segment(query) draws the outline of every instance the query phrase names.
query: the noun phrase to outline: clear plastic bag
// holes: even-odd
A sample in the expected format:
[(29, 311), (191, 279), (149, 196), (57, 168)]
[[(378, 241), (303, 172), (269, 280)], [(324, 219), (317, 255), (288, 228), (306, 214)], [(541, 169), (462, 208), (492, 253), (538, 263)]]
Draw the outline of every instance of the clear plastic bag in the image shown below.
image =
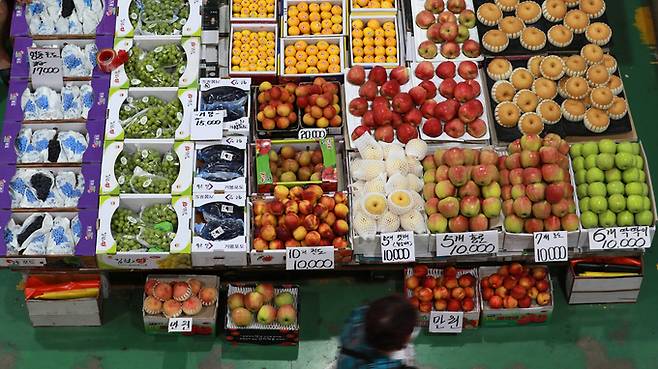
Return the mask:
[(63, 199), (64, 207), (77, 207), (79, 199), (84, 191), (84, 177), (78, 173), (67, 171), (65, 172), (60, 172), (55, 179), (57, 192)]
[(53, 255), (73, 255), (74, 253), (76, 243), (71, 228), (71, 223), (69, 219), (65, 217), (55, 217), (53, 222), (51, 232), (50, 230), (46, 250), (46, 254)]
[(66, 162), (77, 163), (81, 162), (84, 154), (88, 147), (88, 144), (86, 136), (76, 131), (66, 131), (58, 133), (58, 139), (63, 155), (60, 154), (60, 158), (59, 162)]
[(80, 97), (81, 92), (79, 87), (72, 85), (67, 85), (62, 88), (61, 95), (63, 115), (65, 119), (74, 119), (79, 118), (82, 114), (82, 109)]
[(48, 237), (53, 225), (53, 217), (49, 214), (43, 214), (43, 220), (40, 228), (35, 229), (28, 224), (28, 226), (24, 229), (29, 232), (32, 229), (34, 229), (25, 239), (20, 247), (21, 254), (26, 255), (45, 255), (47, 249)]

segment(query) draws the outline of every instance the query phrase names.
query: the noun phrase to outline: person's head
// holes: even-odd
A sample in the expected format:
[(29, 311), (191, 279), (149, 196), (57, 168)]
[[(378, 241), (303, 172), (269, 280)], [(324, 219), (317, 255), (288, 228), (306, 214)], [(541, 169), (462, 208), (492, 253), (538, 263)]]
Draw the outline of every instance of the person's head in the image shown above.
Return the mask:
[(417, 310), (403, 296), (393, 295), (375, 301), (370, 304), (365, 316), (365, 329), (366, 339), (369, 344), (376, 349), (383, 352), (390, 352), (399, 350), (405, 347), (409, 341), (418, 319)]

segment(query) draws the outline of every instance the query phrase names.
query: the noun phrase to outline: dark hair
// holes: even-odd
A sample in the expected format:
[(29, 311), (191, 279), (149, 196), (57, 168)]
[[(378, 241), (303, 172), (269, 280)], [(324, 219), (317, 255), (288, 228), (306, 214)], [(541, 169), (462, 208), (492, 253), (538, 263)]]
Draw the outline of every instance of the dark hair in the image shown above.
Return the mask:
[(406, 346), (417, 322), (418, 317), (416, 309), (404, 297), (397, 295), (392, 295), (377, 300), (370, 304), (365, 316), (365, 332), (367, 342), (373, 347), (383, 352), (387, 352), (399, 350)]

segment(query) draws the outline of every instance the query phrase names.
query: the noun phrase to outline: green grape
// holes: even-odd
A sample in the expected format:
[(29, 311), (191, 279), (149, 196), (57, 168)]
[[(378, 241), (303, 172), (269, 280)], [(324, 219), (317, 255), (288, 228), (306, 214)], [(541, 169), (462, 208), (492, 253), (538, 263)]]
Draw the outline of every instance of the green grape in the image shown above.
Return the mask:
[(177, 215), (173, 207), (169, 204), (157, 204), (148, 207), (142, 210), (141, 216), (141, 220), (146, 224), (153, 225), (163, 222), (168, 222), (172, 224), (172, 229), (175, 230), (177, 229)]
[(183, 108), (180, 100), (175, 99), (168, 103), (156, 97), (150, 96), (146, 96), (139, 99), (126, 100), (122, 106), (120, 116), (125, 132), (125, 138), (174, 138), (175, 132), (183, 118)]
[(164, 251), (169, 251), (169, 247), (175, 236), (175, 233), (171, 232), (162, 231), (155, 228), (149, 227), (145, 227), (140, 234), (140, 239), (147, 244), (149, 248), (157, 248)]
[(125, 65), (125, 70), (130, 82), (131, 86), (148, 87), (174, 87), (178, 85), (178, 80), (185, 68), (186, 62), (186, 56), (184, 51), (179, 44), (170, 44), (159, 46), (151, 51), (145, 51), (134, 45), (130, 52), (130, 57), (128, 61)]
[(189, 2), (177, 0), (162, 2), (155, 0), (141, 0), (141, 7), (137, 5), (137, 1), (133, 1), (129, 9), (131, 22), (136, 30), (139, 25), (144, 32), (160, 35), (180, 34), (184, 23), (177, 21), (181, 18), (187, 18), (189, 14)]
[(132, 154), (132, 158), (135, 163), (135, 167), (139, 167), (143, 170), (150, 173), (156, 173), (160, 164), (161, 158), (160, 154), (158, 151), (151, 149), (144, 149), (138, 150)]
[(155, 175), (156, 176), (148, 175), (133, 175), (130, 181), (131, 187), (134, 193), (143, 193), (162, 194), (171, 192), (171, 186), (172, 182), (167, 178)]
[(161, 166), (161, 174), (172, 181), (175, 181), (179, 174), (180, 170), (180, 165), (177, 154), (170, 152), (163, 155)]
[(125, 252), (139, 249), (143, 247), (138, 241), (135, 235), (119, 235), (117, 238), (115, 235), (115, 239), (117, 246), (117, 251)]
[(111, 229), (113, 234), (116, 235), (124, 234), (129, 235), (135, 235), (139, 233), (139, 229), (143, 224), (140, 219), (138, 214), (130, 209), (122, 208), (118, 208), (113, 215), (111, 221)]

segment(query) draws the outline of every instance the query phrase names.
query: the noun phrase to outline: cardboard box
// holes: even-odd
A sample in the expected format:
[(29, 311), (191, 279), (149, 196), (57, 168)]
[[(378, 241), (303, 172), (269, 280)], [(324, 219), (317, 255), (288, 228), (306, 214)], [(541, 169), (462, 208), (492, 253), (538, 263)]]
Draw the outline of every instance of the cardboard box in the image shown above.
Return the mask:
[(274, 50), (274, 70), (258, 71), (250, 71), (234, 70), (233, 63), (230, 57), (228, 58), (229, 68), (229, 75), (232, 77), (250, 77), (254, 78), (267, 77), (273, 77), (277, 75), (278, 66), (277, 53), (278, 52), (282, 53), (282, 50), (277, 51), (277, 41), (278, 39), (277, 24), (273, 23), (262, 22), (260, 23), (231, 23), (228, 52), (232, 57), (234, 33), (237, 31), (249, 30), (253, 32), (258, 32), (263, 31), (270, 32), (274, 32), (274, 43), (275, 41)]
[[(78, 216), (80, 223), (80, 238), (75, 247), (74, 255), (13, 255), (8, 252), (8, 248), (7, 241), (4, 237), (0, 239), (0, 266), (15, 268), (36, 268), (41, 267), (64, 268), (96, 268), (95, 250), (96, 238), (96, 221), (98, 213), (94, 208), (89, 210), (81, 210), (77, 212), (48, 212), (51, 216), (56, 217), (60, 216), (68, 218), (70, 220)], [(29, 212), (20, 212), (2, 211), (0, 214), (0, 233), (4, 234), (10, 219), (13, 219), (17, 224), (21, 224), (30, 216), (34, 213), (41, 213), (41, 211)]]
[(586, 277), (576, 275), (573, 265), (570, 263), (567, 273), (566, 280), (566, 291), (569, 304), (598, 304), (621, 303), (635, 303), (639, 295), (642, 282), (644, 276), (642, 272), (636, 276), (600, 277)]
[[(343, 76), (343, 72), (346, 66), (345, 63), (345, 53), (344, 38), (340, 36), (333, 36), (327, 35), (321, 38), (307, 37), (283, 38), (281, 40), (279, 51), (279, 58), (280, 68), (279, 75), (283, 78), (305, 78), (321, 76), (321, 77), (334, 76)], [(334, 72), (328, 71), (324, 73), (314, 73), (310, 74), (306, 73), (286, 73), (285, 59), (286, 57), (284, 50), (288, 45), (292, 45), (299, 41), (304, 41), (309, 45), (316, 45), (319, 40), (325, 41), (330, 45), (337, 45), (339, 50), (340, 63), (338, 71)]]
[(71, 122), (84, 123), (88, 121), (104, 121), (106, 116), (109, 80), (107, 74), (99, 78), (94, 78), (89, 81), (74, 81), (66, 82), (65, 85), (69, 84), (71, 85), (80, 86), (84, 84), (91, 85), (94, 95), (94, 100), (91, 108), (87, 114), (87, 118), (48, 120), (25, 120), (21, 104), (21, 99), (23, 94), (26, 89), (30, 88), (33, 93), (35, 90), (27, 79), (11, 79), (7, 94), (7, 103), (4, 117), (5, 121), (32, 123), (46, 122), (50, 123), (55, 122)]
[(166, 35), (153, 35), (136, 30), (130, 12), (130, 6), (133, 0), (118, 0), (115, 27), (115, 37), (123, 38), (124, 37), (132, 37), (138, 39), (142, 37), (155, 37), (173, 40), (182, 38), (181, 36), (186, 37), (193, 36), (200, 37), (202, 26), (201, 8), (202, 0), (188, 0), (189, 11), (189, 15), (184, 24), (180, 34)]
[[(281, 24), (283, 36), (282, 37), (286, 38), (309, 37), (314, 37), (323, 38), (329, 36), (343, 36), (347, 35), (349, 25), (346, 24), (347, 16), (347, 10), (348, 6), (345, 0), (329, 0), (325, 1), (319, 0), (312, 0), (308, 1), (300, 0), (283, 0), (283, 14), (281, 18)], [(335, 34), (320, 34), (302, 35), (302, 34), (294, 36), (288, 33), (288, 10), (290, 6), (299, 4), (303, 2), (309, 4), (319, 4), (324, 2), (328, 2), (333, 5), (341, 6), (342, 10), (341, 17), (342, 15), (342, 32)]]
[[(142, 316), (144, 324), (144, 329), (147, 334), (180, 334), (185, 336), (198, 335), (216, 335), (216, 323), (219, 303), (219, 299), (213, 304), (208, 306), (204, 306), (198, 314), (193, 316), (189, 316), (182, 314), (180, 318), (192, 318), (192, 331), (183, 333), (168, 333), (168, 327), (169, 319), (162, 314), (154, 315), (147, 315), (142, 308)], [(167, 283), (175, 281), (184, 281), (188, 279), (193, 278), (200, 280), (204, 286), (214, 288), (219, 291), (220, 285), (220, 280), (218, 276), (204, 275), (166, 275), (152, 274), (147, 277), (147, 281), (154, 279)], [(144, 300), (147, 296), (145, 292), (142, 299)]]
[(158, 151), (161, 155), (169, 152), (173, 152), (177, 155), (179, 162), (179, 174), (176, 180), (172, 183), (170, 195), (190, 195), (192, 192), (192, 183), (194, 152), (194, 144), (188, 141), (176, 142), (172, 139), (168, 140), (163, 139), (145, 140), (137, 140), (129, 139), (124, 141), (106, 141), (105, 146), (101, 171), (101, 195), (118, 195), (120, 192), (120, 185), (115, 173), (115, 164), (117, 159), (122, 152), (133, 153), (138, 150), (149, 149)]
[[(389, 62), (371, 63), (364, 62), (356, 63), (354, 60), (354, 53), (351, 47), (349, 51), (349, 60), (351, 66), (360, 65), (366, 68), (372, 68), (375, 66), (381, 66), (385, 68), (394, 68), (400, 65), (405, 65), (403, 58), (404, 54), (402, 39), (405, 35), (398, 23), (398, 19), (397, 14), (383, 15), (367, 15), (363, 13), (353, 13), (350, 17), (349, 32), (349, 39), (352, 40), (352, 22), (357, 19), (362, 20), (364, 24), (373, 19), (378, 20), (382, 25), (386, 22), (393, 22), (395, 26), (396, 36), (396, 54), (397, 62), (393, 63)], [(350, 41), (349, 45), (351, 46), (352, 42)]]
[[(87, 39), (55, 40), (36, 40), (30, 37), (18, 37), (14, 39), (11, 67), (11, 79), (26, 79), (30, 78), (30, 69), (28, 48), (33, 47), (56, 47), (61, 50), (65, 46), (69, 44), (78, 46), (83, 52), (86, 45), (94, 43), (99, 51), (105, 48), (111, 48), (113, 44), (113, 40), (112, 36), (99, 36), (92, 40)], [(101, 71), (97, 64), (93, 70), (91, 75), (78, 77), (70, 76), (64, 76), (64, 81), (83, 80), (89, 80), (93, 78), (107, 78), (107, 74)]]
[[(225, 318), (226, 341), (238, 343), (252, 343), (266, 345), (272, 345), (295, 346), (299, 343), (300, 317), (299, 286), (294, 285), (283, 285), (274, 287), (275, 295), (284, 292), (288, 292), (292, 294), (294, 298), (294, 307), (297, 312), (297, 320), (294, 324), (286, 326), (279, 324), (276, 320), (272, 323), (268, 325), (258, 323), (254, 316), (254, 321), (251, 325), (244, 327), (238, 326), (233, 323), (228, 306)], [(245, 294), (255, 290), (256, 285), (247, 285), (229, 284), (227, 294), (229, 296), (234, 293), (241, 293)]]
[[(247, 193), (247, 186), (246, 173), (249, 171), (247, 162), (248, 154), (248, 138), (240, 136), (231, 136), (215, 141), (200, 141), (195, 144), (195, 153), (194, 157), (195, 169), (193, 181), (193, 191), (195, 194), (200, 193), (235, 192), (240, 192)], [(219, 155), (222, 160), (226, 160), (233, 161), (233, 156), (239, 153), (243, 155), (242, 166), (235, 171), (237, 177), (229, 180), (215, 179), (211, 179), (205, 178), (202, 174), (205, 162), (208, 158), (203, 154), (204, 150), (210, 150), (215, 149), (215, 156)], [(234, 147), (235, 151), (224, 150), (223, 147)], [(211, 160), (207, 165), (213, 165)]]
[[(116, 15), (115, 17), (116, 0), (103, 0), (104, 7), (100, 21), (97, 26), (94, 34), (88, 35), (34, 35), (33, 38), (50, 39), (54, 36), (58, 38), (92, 38), (96, 35), (103, 35), (114, 36)], [(28, 5), (16, 5), (12, 13), (10, 37), (30, 36), (31, 34), (29, 27), (29, 23), (26, 18), (26, 9)]]
[[(196, 37), (188, 37), (182, 38), (178, 41), (167, 40), (155, 37), (143, 38), (138, 39), (126, 38), (116, 38), (114, 41), (114, 51), (123, 50), (129, 52), (134, 45), (143, 50), (152, 51), (159, 46), (171, 44), (177, 44), (182, 47), (186, 55), (185, 68), (180, 77), (178, 82), (175, 86), (157, 87), (162, 89), (167, 88), (195, 88), (198, 83), (201, 48), (200, 38)], [(126, 72), (123, 64), (111, 73), (110, 87), (113, 89), (118, 88), (136, 88), (132, 86)]]
[(234, 15), (233, 10), (233, 2), (239, 2), (239, 0), (232, 0), (228, 1), (229, 5), (228, 13), (230, 11), (230, 17), (229, 19), (231, 24), (254, 23), (266, 24), (271, 23), (277, 23), (279, 16), (279, 3), (275, 1), (274, 4), (274, 10), (272, 18), (266, 17), (268, 18), (248, 17), (238, 17)]
[[(31, 129), (33, 132), (41, 129), (53, 129), (59, 132), (74, 131), (78, 132), (86, 136), (87, 142), (87, 148), (82, 156), (82, 161), (77, 163), (101, 163), (103, 147), (103, 121), (89, 121), (85, 123), (34, 123), (6, 122), (2, 127), (2, 143), (0, 146), (0, 164), (16, 164), (17, 162), (17, 154), (16, 141), (21, 129)], [(39, 163), (39, 167), (57, 166), (63, 163)], [(24, 166), (33, 166), (38, 163), (26, 163), (17, 165)]]
[[(237, 111), (235, 111), (232, 116), (225, 117), (223, 123), (223, 135), (227, 136), (242, 135), (247, 136), (250, 132), (251, 99), (249, 95), (251, 83), (251, 78), (201, 78), (199, 88), (200, 92), (198, 98), (198, 111), (219, 110), (225, 110), (225, 106)], [(237, 89), (244, 91), (245, 104), (241, 106), (235, 104), (237, 97), (242, 95), (236, 92), (235, 96), (231, 96), (232, 100), (223, 102), (218, 104), (217, 101), (206, 102), (207, 97), (226, 89), (231, 90)], [(240, 108), (244, 109), (244, 114), (239, 110)], [(217, 105), (212, 109), (208, 109), (215, 104)]]
[[(475, 278), (476, 283), (473, 287), (475, 292), (475, 295), (473, 299), (475, 306), (474, 310), (468, 312), (464, 312), (463, 324), (463, 328), (467, 329), (472, 328), (476, 328), (479, 326), (481, 306), (481, 294), (479, 285), (478, 270), (474, 268), (472, 269), (459, 269), (457, 272), (457, 278), (470, 274)], [(430, 313), (419, 312), (418, 326), (425, 327), (429, 326)], [(443, 269), (433, 268), (428, 268), (427, 275), (432, 277), (439, 278), (443, 276)], [(404, 275), (405, 279), (414, 275), (413, 268), (404, 268)], [(413, 291), (409, 290), (405, 284), (404, 289), (404, 293), (407, 298), (413, 297)], [(432, 300), (432, 310), (435, 311), (434, 304), (434, 300)]]
[(365, 7), (363, 8), (355, 6), (356, 0), (345, 0), (350, 2), (350, 8), (351, 14), (361, 13), (372, 14), (370, 13), (377, 14), (396, 14), (402, 11), (401, 4), (398, 4), (397, 0), (390, 0), (393, 6), (392, 8), (373, 8)]
[[(546, 269), (547, 279), (550, 285), (549, 290), (551, 297), (551, 302), (543, 307), (534, 303), (529, 308), (499, 309), (493, 309), (489, 308), (488, 303), (482, 299), (481, 304), (482, 315), (481, 320), (483, 326), (499, 327), (508, 326), (526, 325), (533, 323), (544, 323), (551, 319), (554, 305), (554, 295), (552, 281), (550, 274), (547, 267), (538, 265), (532, 267), (542, 267)], [(488, 276), (498, 271), (498, 267), (494, 266), (483, 266), (479, 268), (479, 275), (481, 279)]]
[[(114, 197), (106, 196), (100, 196), (99, 216), (96, 246), (98, 264), (101, 269), (183, 269), (191, 267), (191, 242), (192, 198), (187, 196), (153, 195), (123, 195)], [(175, 237), (171, 243), (169, 252), (127, 251), (117, 251), (117, 245), (111, 229), (111, 220), (118, 207), (128, 208), (138, 213), (143, 208), (156, 204), (171, 204), (176, 212), (178, 226)]]
[[(194, 209), (192, 245), (192, 261), (194, 266), (214, 266), (218, 265), (237, 266), (246, 266), (249, 247), (247, 239), (250, 232), (247, 197), (244, 191), (218, 194), (195, 194), (193, 198)], [(218, 213), (232, 213), (242, 221), (242, 232), (237, 233), (234, 237), (227, 239), (208, 240), (199, 234), (205, 225), (203, 208), (215, 208)], [(215, 222), (215, 228), (210, 231), (211, 238), (219, 237), (229, 230)]]

